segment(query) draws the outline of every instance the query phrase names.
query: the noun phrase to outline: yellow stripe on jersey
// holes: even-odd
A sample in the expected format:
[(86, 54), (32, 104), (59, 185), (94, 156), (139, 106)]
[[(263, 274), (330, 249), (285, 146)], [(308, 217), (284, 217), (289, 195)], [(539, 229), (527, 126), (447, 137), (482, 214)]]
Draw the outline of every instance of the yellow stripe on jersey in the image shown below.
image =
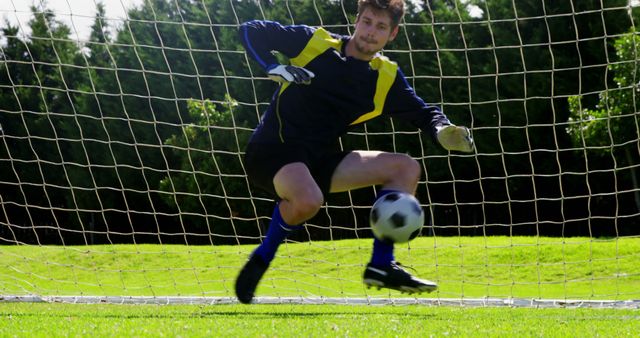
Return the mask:
[[(312, 37), (300, 54), (290, 60), (291, 64), (298, 67), (304, 67), (311, 61), (323, 53), (330, 48), (340, 50), (342, 46), (342, 40), (336, 39), (331, 36), (329, 32), (322, 28), (318, 28), (314, 33)], [(283, 84), (280, 88), (279, 95), (291, 84), (288, 82)]]
[[(295, 57), (290, 59), (291, 64), (298, 67), (303, 67), (330, 48), (340, 50), (343, 44), (342, 40), (333, 38), (329, 32), (322, 28), (318, 28), (303, 50)], [(279, 103), (280, 96), (288, 87), (291, 83), (288, 82), (281, 84), (276, 105), (276, 114), (280, 123), (280, 128), (279, 132), (281, 141), (285, 142), (282, 134), (282, 124), (280, 120)]]
[(331, 36), (329, 32), (322, 28), (318, 28), (314, 33), (312, 37), (300, 54), (290, 60), (292, 65), (300, 67), (304, 67), (312, 60), (319, 55), (325, 52), (327, 49), (332, 48), (339, 51), (342, 47), (342, 40), (336, 39)]
[(374, 98), (374, 110), (361, 116), (349, 125), (353, 125), (367, 121), (382, 114), (382, 113), (388, 92), (395, 80), (398, 67), (396, 63), (383, 56), (377, 56), (369, 62), (372, 69), (378, 70), (378, 77), (376, 85), (376, 90)]
[[(374, 110), (361, 116), (349, 125), (353, 125), (364, 122), (382, 114), (387, 95), (396, 77), (398, 67), (396, 63), (383, 56), (378, 55), (370, 61), (371, 68), (378, 71), (378, 76), (374, 98)], [(343, 41), (332, 37), (330, 33), (322, 28), (318, 28), (300, 54), (290, 60), (291, 64), (298, 67), (305, 67), (307, 64), (330, 48), (340, 51), (342, 47)], [(279, 99), (281, 94), (287, 89), (290, 83), (286, 82), (280, 86), (276, 110), (279, 120)], [(282, 135), (282, 130), (280, 130), (280, 139), (284, 142)], [(282, 123), (279, 127), (282, 128)]]

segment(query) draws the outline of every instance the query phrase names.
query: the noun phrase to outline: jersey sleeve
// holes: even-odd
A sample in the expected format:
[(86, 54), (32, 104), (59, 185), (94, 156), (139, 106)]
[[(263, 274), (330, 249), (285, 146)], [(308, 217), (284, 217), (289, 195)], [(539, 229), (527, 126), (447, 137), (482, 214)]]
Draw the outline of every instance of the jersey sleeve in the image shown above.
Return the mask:
[(313, 34), (314, 29), (305, 25), (298, 25), (284, 26), (277, 22), (260, 20), (254, 20), (242, 24), (239, 29), (239, 37), (242, 44), (250, 57), (255, 60), (266, 72), (279, 64), (277, 59), (271, 52), (276, 51), (290, 58), (297, 56), (303, 49)]
[(407, 121), (421, 130), (428, 133), (436, 140), (436, 127), (452, 124), (438, 106), (428, 104), (416, 94), (415, 90), (410, 86), (401, 70), (398, 68), (398, 73), (394, 82), (387, 96), (383, 113), (394, 118), (398, 118)]

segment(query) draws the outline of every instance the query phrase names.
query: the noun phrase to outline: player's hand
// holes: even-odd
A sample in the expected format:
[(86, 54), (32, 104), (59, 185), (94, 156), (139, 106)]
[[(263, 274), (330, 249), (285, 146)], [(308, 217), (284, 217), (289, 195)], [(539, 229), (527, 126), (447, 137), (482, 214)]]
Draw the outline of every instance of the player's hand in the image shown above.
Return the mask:
[(436, 128), (437, 132), (437, 138), (442, 147), (449, 151), (473, 152), (475, 147), (473, 139), (468, 128), (452, 125), (444, 125)]
[(311, 72), (304, 68), (288, 65), (279, 65), (268, 70), (268, 77), (277, 82), (292, 82), (298, 84), (309, 84), (311, 80), (315, 75)]

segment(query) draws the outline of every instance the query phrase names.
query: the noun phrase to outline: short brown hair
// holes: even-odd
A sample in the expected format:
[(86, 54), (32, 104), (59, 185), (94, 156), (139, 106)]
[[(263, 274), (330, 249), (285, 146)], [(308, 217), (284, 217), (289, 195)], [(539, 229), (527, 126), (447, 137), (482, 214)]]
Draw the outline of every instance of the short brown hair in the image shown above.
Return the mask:
[(384, 11), (388, 14), (391, 19), (392, 26), (394, 27), (398, 26), (403, 16), (405, 11), (404, 0), (358, 0), (358, 17), (364, 12), (366, 8), (371, 8), (377, 11)]

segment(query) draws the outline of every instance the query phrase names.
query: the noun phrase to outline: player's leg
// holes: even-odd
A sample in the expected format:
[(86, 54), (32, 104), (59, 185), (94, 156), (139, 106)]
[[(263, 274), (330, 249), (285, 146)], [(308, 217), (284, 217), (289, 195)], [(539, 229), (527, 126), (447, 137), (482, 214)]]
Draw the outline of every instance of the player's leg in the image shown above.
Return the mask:
[(273, 184), (276, 192), (280, 199), (276, 205), (264, 240), (252, 254), (261, 256), (264, 262), (268, 264), (272, 261), (279, 246), (291, 232), (297, 229), (301, 223), (313, 217), (319, 210), (323, 202), (323, 195), (306, 165), (300, 162), (295, 162), (283, 166), (276, 174), (273, 179)]
[[(378, 185), (382, 186), (382, 190), (377, 193), (379, 198), (390, 192), (397, 191), (414, 194), (421, 172), (420, 164), (409, 156), (404, 154), (382, 152), (378, 151), (353, 151), (344, 158), (337, 167), (332, 178), (331, 191), (336, 192)], [(395, 259), (393, 253), (393, 244), (385, 243), (374, 237), (374, 241), (371, 262), (373, 266), (382, 267), (389, 266)]]
[(377, 185), (381, 185), (383, 190), (399, 191), (414, 194), (421, 174), (421, 166), (416, 160), (405, 154), (391, 153), (376, 151), (354, 151), (345, 156), (337, 167), (334, 172), (331, 183), (331, 192), (339, 192)]
[(256, 288), (274, 257), (278, 248), (288, 235), (302, 223), (316, 214), (323, 202), (323, 196), (305, 164), (300, 162), (293, 162), (285, 165), (277, 171), (272, 181), (274, 190), (281, 199), (276, 205), (264, 240), (254, 251), (247, 262), (241, 270), (236, 280), (235, 290), (239, 301), (243, 303), (250, 303), (253, 299)]
[[(401, 154), (372, 151), (354, 151), (346, 156), (337, 167), (332, 177), (331, 192), (338, 192), (375, 185), (381, 185), (382, 189), (378, 194), (378, 199), (391, 191), (399, 191), (414, 194), (421, 174), (421, 168), (418, 162), (407, 155)], [(384, 242), (374, 237), (372, 257), (364, 273), (364, 281), (367, 285), (372, 286), (391, 288), (405, 292), (421, 292), (426, 291), (430, 292), (436, 289), (437, 285), (433, 282), (416, 278), (401, 268), (395, 260), (393, 253), (393, 243)]]
[(304, 163), (296, 162), (284, 166), (277, 172), (273, 180), (274, 187), (277, 194), (281, 199), (280, 206), (280, 210), (284, 221), (289, 224), (300, 224), (313, 217), (320, 209), (324, 201), (324, 197), (319, 187), (312, 176), (308, 168)]

